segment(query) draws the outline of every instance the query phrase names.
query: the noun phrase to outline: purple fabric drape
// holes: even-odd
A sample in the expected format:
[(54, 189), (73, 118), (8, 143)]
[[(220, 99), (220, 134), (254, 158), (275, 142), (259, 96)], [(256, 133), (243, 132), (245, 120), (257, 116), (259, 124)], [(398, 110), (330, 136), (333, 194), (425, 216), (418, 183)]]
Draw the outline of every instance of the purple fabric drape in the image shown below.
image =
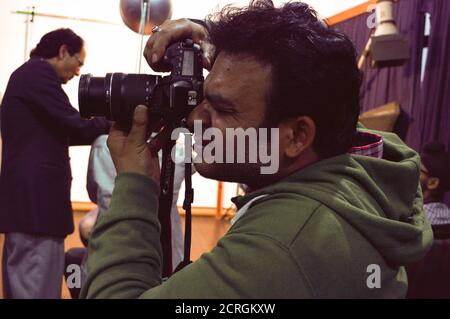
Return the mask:
[(421, 108), (419, 112), (422, 144), (432, 141), (443, 141), (450, 150), (450, 46), (450, 1), (446, 0), (428, 0), (424, 2), (424, 9), (430, 13), (431, 30), (429, 38), (429, 48), (425, 75), (421, 90)]
[[(425, 77), (422, 85), (421, 108), (419, 114), (421, 131), (422, 145), (430, 141), (442, 141), (447, 146), (447, 150), (450, 151), (450, 49), (450, 1), (446, 0), (427, 0), (424, 4), (425, 10), (431, 14), (431, 30), (429, 40), (429, 49)], [(448, 192), (444, 200), (450, 207), (450, 192)]]
[[(402, 111), (401, 121), (408, 121), (408, 130), (396, 131), (406, 142), (414, 148), (418, 149), (421, 143), (417, 118), (417, 112), (420, 107), (420, 72), (422, 57), (424, 26), (425, 17), (421, 9), (422, 0), (407, 0), (395, 3), (394, 7), (397, 27), (401, 33), (407, 38), (410, 48), (410, 58), (403, 66), (379, 69), (372, 69), (367, 60), (363, 68), (364, 75), (361, 90), (361, 112), (394, 101), (400, 102)], [(363, 51), (371, 32), (366, 22), (373, 12), (369, 12), (338, 24), (333, 27), (347, 34), (354, 41), (359, 57)]]
[[(419, 151), (424, 144), (430, 141), (440, 141), (447, 145), (450, 151), (450, 18), (450, 0), (402, 0), (394, 4), (395, 16), (398, 29), (409, 40), (410, 50), (410, 58), (403, 66), (380, 69), (371, 69), (367, 61), (363, 69), (364, 75), (361, 90), (361, 98), (362, 112), (392, 101), (399, 101), (402, 111), (402, 115), (395, 131), (405, 140), (408, 145)], [(363, 50), (370, 35), (370, 30), (367, 25), (367, 21), (371, 13), (367, 13), (332, 26), (336, 29), (345, 33), (353, 40), (359, 56)], [(430, 13), (431, 30), (428, 42), (428, 54), (423, 83), (420, 82), (422, 58), (422, 54), (425, 39), (424, 35), (425, 17), (425, 12)], [(445, 201), (450, 204), (450, 195)]]

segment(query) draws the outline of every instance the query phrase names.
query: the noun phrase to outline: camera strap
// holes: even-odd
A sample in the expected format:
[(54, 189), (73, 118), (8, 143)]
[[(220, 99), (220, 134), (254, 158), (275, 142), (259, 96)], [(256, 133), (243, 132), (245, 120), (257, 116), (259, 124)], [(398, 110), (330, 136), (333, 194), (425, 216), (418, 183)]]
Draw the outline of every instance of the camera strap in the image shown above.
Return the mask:
[(192, 222), (191, 205), (193, 201), (194, 195), (194, 190), (192, 187), (192, 163), (185, 163), (185, 196), (183, 204), (183, 208), (185, 211), (185, 227), (184, 250), (184, 256), (183, 260), (176, 268), (174, 272), (176, 272), (180, 270), (192, 262), (190, 259), (191, 244)]
[[(161, 170), (159, 206), (158, 216), (161, 226), (161, 234), (160, 238), (162, 247), (163, 258), (162, 273), (163, 278), (172, 276), (172, 250), (171, 231), (172, 227), (171, 220), (171, 214), (173, 198), (173, 186), (175, 169), (175, 165), (171, 158), (171, 151), (176, 142), (172, 141), (162, 149), (162, 165)], [(174, 273), (180, 270), (191, 263), (190, 257), (191, 247), (192, 221), (191, 206), (194, 196), (194, 190), (192, 187), (192, 163), (185, 163), (185, 196), (183, 204), (183, 208), (185, 211), (185, 225), (184, 248), (184, 257), (182, 262), (175, 268)]]
[(161, 241), (163, 259), (162, 272), (162, 278), (169, 277), (172, 273), (172, 250), (171, 231), (172, 227), (171, 222), (171, 213), (173, 197), (173, 186), (175, 165), (171, 158), (171, 152), (172, 148), (175, 144), (175, 141), (170, 141), (162, 150), (162, 162), (160, 182), (160, 191), (158, 217), (161, 227), (160, 241)]

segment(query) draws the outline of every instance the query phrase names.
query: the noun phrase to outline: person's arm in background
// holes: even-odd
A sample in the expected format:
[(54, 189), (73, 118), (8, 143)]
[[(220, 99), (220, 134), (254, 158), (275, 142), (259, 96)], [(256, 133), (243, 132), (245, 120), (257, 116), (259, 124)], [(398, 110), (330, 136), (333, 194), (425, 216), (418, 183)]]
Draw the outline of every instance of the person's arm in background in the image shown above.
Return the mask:
[(101, 135), (96, 139), (92, 145), (89, 157), (86, 188), (90, 199), (93, 203), (97, 204), (97, 207), (89, 212), (80, 222), (79, 226), (80, 236), (84, 245), (87, 246), (90, 235), (99, 215), (104, 214), (107, 210), (110, 204), (112, 194), (114, 186), (114, 180), (116, 176), (116, 171), (106, 143), (107, 139), (107, 135)]
[[(184, 255), (184, 237), (182, 223), (182, 219), (177, 204), (180, 193), (180, 189), (185, 178), (185, 165), (184, 161), (185, 153), (184, 143), (178, 143), (177, 141), (176, 145), (174, 181), (173, 186), (173, 195), (171, 215), (171, 225), (172, 229), (171, 233), (172, 241), (172, 259), (173, 269), (175, 270), (178, 265), (183, 261)], [(194, 166), (191, 162), (191, 175), (195, 174), (196, 171)], [(184, 196), (183, 192), (180, 196)]]
[(41, 117), (51, 127), (61, 132), (69, 137), (71, 145), (90, 145), (99, 135), (108, 133), (111, 124), (105, 118), (82, 119), (79, 112), (71, 105), (69, 100), (62, 88), (51, 66), (44, 63), (38, 63), (33, 69), (33, 75), (27, 78), (26, 90), (27, 98), (31, 102), (30, 106), (37, 116)]
[(96, 203), (98, 206), (100, 215), (108, 210), (114, 186), (114, 181), (117, 174), (109, 151), (107, 145), (107, 135), (101, 135), (96, 139), (92, 145), (89, 158), (87, 177), (87, 188), (88, 194), (92, 202)]

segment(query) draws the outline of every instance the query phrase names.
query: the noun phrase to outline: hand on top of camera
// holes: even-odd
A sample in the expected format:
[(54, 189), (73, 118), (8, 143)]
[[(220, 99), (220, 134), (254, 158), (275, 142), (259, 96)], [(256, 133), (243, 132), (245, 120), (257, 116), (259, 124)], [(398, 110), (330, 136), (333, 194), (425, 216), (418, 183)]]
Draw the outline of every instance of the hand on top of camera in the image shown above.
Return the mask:
[(160, 140), (153, 140), (149, 144), (147, 141), (151, 131), (149, 128), (147, 110), (147, 106), (140, 105), (135, 108), (133, 118), (132, 126), (130, 132), (123, 132), (115, 123), (111, 128), (107, 143), (118, 175), (122, 173), (131, 172), (141, 174), (147, 176), (152, 179), (159, 185), (160, 173), (159, 161), (157, 152), (162, 147), (158, 144)]
[(208, 40), (209, 35), (207, 29), (201, 25), (193, 22), (188, 19), (179, 19), (177, 20), (168, 20), (158, 27), (158, 31), (152, 34), (148, 41), (144, 50), (144, 56), (151, 68), (155, 71), (168, 71), (167, 67), (164, 66), (162, 59), (167, 49), (173, 42), (182, 41), (186, 39), (192, 39), (195, 43), (199, 44), (202, 50), (203, 61), (203, 67), (209, 70), (212, 66), (215, 48)]

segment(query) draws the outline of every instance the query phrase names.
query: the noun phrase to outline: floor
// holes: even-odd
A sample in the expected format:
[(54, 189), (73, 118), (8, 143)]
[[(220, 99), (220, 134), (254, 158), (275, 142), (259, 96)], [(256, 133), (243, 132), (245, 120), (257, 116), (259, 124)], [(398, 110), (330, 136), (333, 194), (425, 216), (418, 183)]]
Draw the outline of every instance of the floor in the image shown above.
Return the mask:
[[(192, 234), (191, 257), (192, 261), (198, 259), (204, 252), (208, 252), (215, 246), (217, 242), (228, 230), (230, 226), (229, 221), (216, 219), (215, 217), (208, 217), (194, 216), (192, 223)], [(83, 247), (79, 239), (77, 226), (79, 222), (84, 215), (84, 213), (78, 212), (74, 212), (74, 219), (76, 228), (74, 233), (66, 238), (65, 243), (65, 247), (66, 251), (71, 248), (78, 247)], [(62, 299), (70, 299), (70, 295), (65, 283), (63, 283), (62, 292)], [(3, 234), (0, 234), (0, 256), (2, 255), (3, 245)], [(0, 299), (3, 298), (2, 285), (2, 279), (0, 275)], [(1, 269), (1, 257), (0, 259), (0, 271)]]

